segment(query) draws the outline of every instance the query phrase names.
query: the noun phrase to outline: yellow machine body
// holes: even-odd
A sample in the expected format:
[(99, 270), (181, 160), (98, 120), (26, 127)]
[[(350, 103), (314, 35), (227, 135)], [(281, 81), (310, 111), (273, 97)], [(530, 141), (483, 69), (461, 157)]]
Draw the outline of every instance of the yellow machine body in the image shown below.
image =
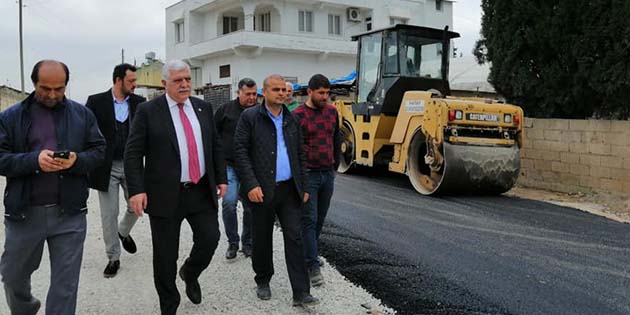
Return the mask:
[(520, 168), (519, 149), (522, 145), (523, 133), (523, 112), (520, 107), (483, 99), (443, 97), (424, 91), (409, 91), (405, 93), (397, 116), (366, 116), (353, 114), (350, 102), (339, 101), (335, 103), (339, 113), (341, 126), (345, 138), (342, 144), (342, 151), (345, 157), (340, 168), (342, 172), (354, 165), (373, 166), (377, 164), (386, 164), (390, 171), (407, 174), (416, 190), (422, 194), (478, 192), (501, 193), (510, 189), (515, 182)]
[(457, 98), (449, 96), (450, 86), (448, 79), (450, 41), (460, 35), (450, 31), (410, 25), (397, 25), (379, 30), (373, 30), (353, 37), (358, 43), (356, 83), (354, 87), (356, 94), (353, 102), (339, 101), (335, 103), (338, 110), (343, 138), (338, 172), (348, 172), (354, 165), (373, 166), (385, 166), (391, 171), (408, 175), (413, 186), (419, 193), (427, 195), (443, 193), (501, 193), (510, 189), (515, 183), (520, 171), (519, 150), (523, 141), (523, 112), (520, 107), (480, 98)]

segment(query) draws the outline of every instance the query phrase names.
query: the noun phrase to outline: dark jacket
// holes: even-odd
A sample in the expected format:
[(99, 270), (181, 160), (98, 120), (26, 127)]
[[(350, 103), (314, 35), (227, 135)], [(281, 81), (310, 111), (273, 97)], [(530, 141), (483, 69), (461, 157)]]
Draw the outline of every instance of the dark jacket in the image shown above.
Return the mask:
[[(124, 166), (128, 189), (128, 193), (130, 197), (140, 193), (146, 193), (148, 201), (146, 212), (151, 215), (159, 217), (172, 217), (178, 208), (181, 174), (181, 162), (176, 133), (166, 99), (164, 95), (150, 101), (140, 104), (137, 109), (125, 151)], [(213, 113), (211, 105), (192, 96), (190, 99), (200, 125), (204, 150), (205, 159), (206, 173), (212, 198), (211, 203), (218, 209), (216, 189), (216, 184), (227, 184), (226, 170), (221, 141), (215, 127)]]
[[(108, 91), (101, 93), (89, 96), (85, 105), (92, 110), (97, 120), (99, 128), (106, 141), (107, 145), (105, 152), (105, 162), (88, 174), (88, 181), (89, 187), (102, 191), (107, 191), (109, 187), (110, 176), (114, 152), (114, 145), (116, 141), (116, 120), (112, 92), (110, 88)], [(143, 97), (138, 95), (132, 94), (128, 98), (129, 110), (128, 126), (131, 126), (135, 113), (138, 104), (147, 100)]]
[[(100, 132), (94, 116), (91, 111), (82, 105), (68, 99), (64, 99), (55, 112), (55, 122), (59, 149), (65, 149), (76, 152), (77, 159), (74, 165), (70, 169), (58, 172), (59, 176), (59, 202), (63, 212), (78, 213), (87, 210), (86, 201), (88, 197), (87, 173), (104, 161), (105, 141)], [(28, 214), (30, 206), (31, 178), (41, 171), (38, 161), (39, 151), (29, 152), (27, 137), (31, 127), (30, 109), (34, 101), (34, 92), (26, 99), (0, 113), (0, 175), (5, 176), (7, 181), (4, 198), (5, 218), (13, 220), (24, 220)]]
[(233, 145), (234, 139), (234, 135), (238, 121), (242, 112), (247, 108), (242, 106), (241, 106), (238, 97), (235, 100), (225, 103), (218, 108), (214, 115), (217, 129), (222, 138), (223, 150), (224, 148), (226, 162), (230, 165), (234, 166), (234, 149)]
[[(265, 201), (272, 201), (275, 189), (276, 167), (276, 155), (277, 141), (275, 125), (269, 116), (264, 103), (247, 109), (242, 114), (237, 126), (234, 141), (234, 150), (237, 175), (241, 183), (242, 191), (246, 193), (259, 185), (262, 189)], [(303, 150), (299, 124), (285, 105), (283, 109), (283, 134), (287, 149), (292, 174), (300, 200), (301, 200), (307, 184), (306, 167), (305, 168), (306, 157)]]

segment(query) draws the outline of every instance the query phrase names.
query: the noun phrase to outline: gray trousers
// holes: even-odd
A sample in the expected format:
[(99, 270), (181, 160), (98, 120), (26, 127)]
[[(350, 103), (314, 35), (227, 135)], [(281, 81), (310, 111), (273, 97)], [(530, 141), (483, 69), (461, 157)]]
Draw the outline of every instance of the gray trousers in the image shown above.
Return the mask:
[[(103, 233), (103, 239), (105, 244), (107, 257), (111, 261), (119, 260), (121, 252), (121, 247), (118, 234), (119, 233), (123, 236), (128, 236), (131, 230), (138, 218), (129, 205), (129, 201), (127, 188), (127, 184), (124, 173), (123, 162), (114, 160), (112, 166), (109, 185), (107, 192), (99, 191), (99, 199), (100, 211)], [(123, 215), (122, 220), (118, 224), (119, 206), (119, 188), (122, 187), (123, 192), (127, 205), (126, 210)]]
[(32, 207), (28, 212), (25, 221), (15, 221), (5, 220), (5, 238), (4, 251), (0, 260), (0, 272), (4, 286), (7, 302), (12, 314), (34, 314), (40, 303), (31, 293), (31, 274), (39, 268), (43, 252), (44, 242), (47, 242), (51, 269), (50, 285), (46, 300), (46, 315), (58, 314), (62, 315), (75, 314), (77, 295), (84, 243), (86, 235), (86, 213), (70, 215), (61, 213), (61, 209), (57, 206), (51, 207)]

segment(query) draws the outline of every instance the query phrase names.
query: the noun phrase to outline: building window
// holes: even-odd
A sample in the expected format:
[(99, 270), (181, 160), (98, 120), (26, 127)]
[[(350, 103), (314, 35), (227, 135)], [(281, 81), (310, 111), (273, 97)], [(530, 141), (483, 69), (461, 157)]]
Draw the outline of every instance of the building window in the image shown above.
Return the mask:
[(334, 35), (341, 35), (341, 17), (342, 16), (338, 15), (329, 14), (328, 17), (328, 30), (329, 34)]
[(299, 16), (298, 22), (299, 26), (299, 31), (302, 32), (313, 32), (313, 12), (311, 11), (307, 11), (299, 10), (298, 16)]
[(255, 24), (255, 30), (265, 32), (271, 32), (271, 12), (269, 12), (262, 14), (258, 15), (256, 20), (254, 24)]
[(390, 25), (405, 24), (409, 23), (407, 19), (399, 18), (390, 17)]
[(223, 33), (224, 35), (238, 30), (238, 18), (236, 17), (224, 16), (223, 19)]
[(184, 21), (174, 22), (175, 28), (175, 37), (176, 43), (180, 43), (184, 42), (185, 38), (184, 25)]
[(365, 21), (366, 27), (366, 31), (371, 31), (372, 29), (372, 17), (366, 17)]
[(222, 78), (229, 78), (231, 75), (230, 70), (230, 66), (229, 64), (227, 65), (223, 65), (219, 66), (219, 77)]
[(443, 7), (443, 1), (441, 0), (435, 0), (436, 6), (436, 10), (438, 11), (442, 11)]
[(202, 81), (202, 69), (198, 67), (194, 67), (190, 69), (192, 70), (191, 71), (192, 87), (194, 88), (198, 88), (203, 86)]

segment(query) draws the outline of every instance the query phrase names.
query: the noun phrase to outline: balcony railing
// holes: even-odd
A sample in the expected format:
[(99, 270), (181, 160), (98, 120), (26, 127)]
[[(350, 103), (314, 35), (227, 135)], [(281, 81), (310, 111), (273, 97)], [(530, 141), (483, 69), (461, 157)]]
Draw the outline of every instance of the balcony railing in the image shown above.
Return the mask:
[(241, 51), (245, 52), (258, 50), (293, 51), (301, 53), (307, 53), (318, 54), (322, 53), (348, 55), (356, 55), (356, 43), (344, 38), (340, 38), (312, 35), (314, 34), (284, 34), (268, 32), (252, 31), (239, 30), (225, 35), (191, 44), (192, 45), (181, 47), (176, 47), (176, 53), (182, 58), (190, 58), (209, 57), (213, 55), (223, 54), (227, 51)]

